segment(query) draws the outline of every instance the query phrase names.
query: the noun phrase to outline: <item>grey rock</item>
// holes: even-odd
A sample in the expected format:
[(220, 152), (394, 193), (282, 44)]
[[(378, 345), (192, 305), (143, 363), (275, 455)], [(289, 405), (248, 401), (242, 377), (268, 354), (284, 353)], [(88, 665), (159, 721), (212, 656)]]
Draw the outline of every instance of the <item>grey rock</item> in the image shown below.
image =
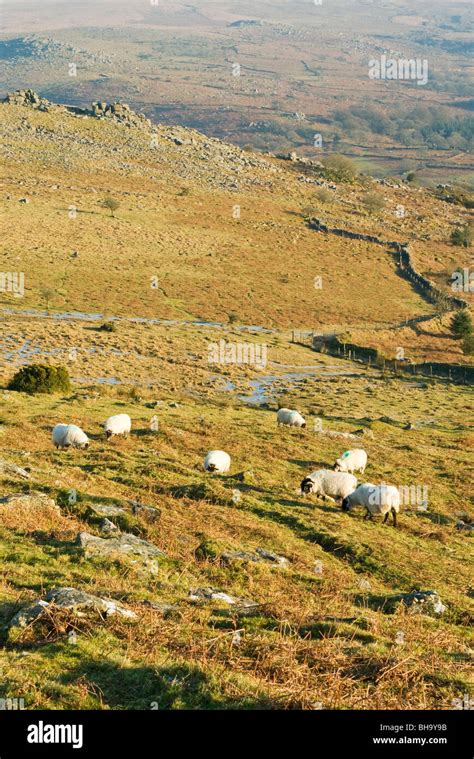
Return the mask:
[(43, 615), (46, 609), (51, 610), (52, 606), (63, 609), (71, 610), (81, 616), (88, 610), (94, 610), (109, 616), (116, 614), (126, 618), (136, 618), (136, 614), (132, 611), (114, 601), (96, 596), (77, 589), (66, 587), (58, 587), (50, 590), (45, 597), (20, 610), (10, 621), (9, 627), (15, 627), (24, 628), (36, 621)]
[(260, 605), (248, 599), (244, 599), (232, 596), (221, 590), (208, 587), (202, 587), (190, 591), (189, 598), (192, 601), (207, 601), (205, 600), (219, 601), (229, 606), (232, 606), (242, 610), (249, 609), (255, 609)]
[(109, 535), (117, 531), (118, 527), (110, 520), (108, 518), (104, 518), (102, 521), (100, 526), (103, 533)]
[(287, 566), (289, 562), (286, 558), (261, 548), (257, 548), (255, 552), (243, 551), (233, 551), (227, 552), (221, 555), (221, 559), (224, 564), (230, 564), (236, 561), (253, 562), (255, 563), (265, 561), (280, 566)]
[(110, 504), (94, 503), (89, 506), (90, 510), (94, 512), (97, 516), (110, 517), (121, 515), (126, 513), (123, 507), (116, 505)]
[(442, 603), (437, 591), (427, 590), (429, 591), (415, 591), (405, 594), (398, 594), (390, 597), (386, 600), (392, 605), (397, 602), (401, 602), (410, 609), (412, 613), (424, 613), (432, 615), (441, 615), (446, 611), (446, 607)]
[(14, 464), (8, 462), (0, 458), (0, 474), (5, 475), (15, 475), (24, 479), (29, 479), (30, 475), (26, 470)]
[(149, 568), (153, 572), (157, 572), (157, 560), (166, 556), (166, 554), (154, 545), (132, 534), (126, 533), (120, 533), (118, 536), (110, 538), (101, 538), (86, 532), (80, 532), (77, 537), (77, 543), (83, 550), (85, 558), (100, 556), (114, 558), (120, 557), (129, 558), (133, 561), (138, 562)]
[(41, 492), (32, 491), (32, 492), (25, 494), (13, 494), (0, 498), (0, 506), (6, 506), (14, 508), (39, 509), (54, 509), (59, 515), (60, 511), (60, 508), (52, 498)]
[(134, 515), (141, 517), (146, 521), (150, 523), (153, 523), (159, 520), (161, 516), (161, 510), (154, 507), (148, 506), (135, 501), (131, 501), (132, 511)]

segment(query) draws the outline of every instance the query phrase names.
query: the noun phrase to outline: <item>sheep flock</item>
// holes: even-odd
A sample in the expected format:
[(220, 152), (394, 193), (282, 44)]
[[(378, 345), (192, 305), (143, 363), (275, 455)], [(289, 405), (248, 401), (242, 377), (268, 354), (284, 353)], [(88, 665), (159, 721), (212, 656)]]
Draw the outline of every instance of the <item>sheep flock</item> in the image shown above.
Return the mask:
[[(375, 516), (383, 516), (385, 524), (391, 513), (393, 525), (397, 525), (397, 515), (400, 509), (400, 493), (395, 486), (382, 483), (376, 485), (368, 482), (358, 483), (354, 471), (364, 475), (368, 459), (366, 451), (362, 449), (351, 449), (343, 452), (336, 460), (332, 469), (319, 469), (309, 474), (301, 481), (300, 492), (305, 497), (312, 494), (325, 501), (340, 501), (342, 510), (346, 513), (359, 506), (365, 509), (365, 519), (371, 520)], [(73, 424), (56, 424), (52, 432), (52, 442), (57, 449), (77, 448), (86, 450), (91, 443), (87, 435), (80, 427)], [(211, 474), (220, 475), (228, 473), (231, 467), (231, 456), (225, 450), (211, 450), (205, 455), (202, 466), (203, 470)], [(128, 437), (132, 429), (132, 421), (129, 415), (123, 413), (108, 417), (104, 424), (104, 433), (107, 440), (117, 436)], [(280, 408), (277, 413), (277, 427), (287, 426), (304, 429), (306, 425), (304, 417), (296, 410)]]

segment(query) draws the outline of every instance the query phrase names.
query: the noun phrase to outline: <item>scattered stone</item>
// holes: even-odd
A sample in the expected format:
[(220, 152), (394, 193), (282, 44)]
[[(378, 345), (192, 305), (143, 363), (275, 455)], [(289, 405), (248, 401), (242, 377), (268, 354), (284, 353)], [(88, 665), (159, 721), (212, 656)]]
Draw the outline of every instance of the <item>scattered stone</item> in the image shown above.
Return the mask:
[(370, 439), (374, 439), (374, 433), (371, 429), (367, 428), (363, 428), (358, 430), (354, 431), (353, 435), (366, 437)]
[(209, 587), (207, 588), (198, 588), (190, 591), (189, 596), (189, 600), (196, 602), (209, 600), (220, 601), (230, 606), (234, 606), (241, 610), (246, 610), (255, 609), (259, 607), (257, 603), (248, 599), (244, 599), (231, 596), (223, 591), (214, 589)]
[(126, 513), (124, 509), (118, 505), (98, 503), (92, 503), (89, 507), (92, 512), (97, 516), (110, 517), (122, 515)]
[(176, 604), (172, 604), (160, 602), (154, 602), (146, 600), (143, 603), (143, 604), (157, 611), (162, 614), (165, 618), (173, 615), (180, 612)]
[(474, 529), (474, 523), (469, 523), (462, 520), (459, 520), (456, 524), (456, 529), (467, 532), (470, 534)]
[(157, 560), (166, 556), (166, 554), (154, 545), (132, 534), (126, 533), (120, 533), (118, 536), (109, 538), (101, 538), (86, 532), (80, 532), (77, 537), (77, 544), (83, 549), (84, 555), (87, 558), (100, 556), (114, 558), (129, 558), (134, 562), (139, 562), (149, 569), (152, 573), (156, 573), (158, 569)]
[(8, 462), (0, 458), (0, 475), (15, 475), (20, 477), (24, 479), (29, 479), (30, 475), (26, 470), (14, 464)]
[(100, 526), (101, 530), (104, 534), (109, 535), (113, 533), (114, 532), (118, 531), (118, 527), (110, 520), (108, 518), (104, 518), (101, 523)]
[(40, 492), (33, 491), (26, 494), (13, 494), (0, 498), (0, 506), (5, 506), (17, 508), (36, 509), (54, 509), (59, 515), (60, 509), (54, 500), (54, 499), (45, 494)]
[(255, 552), (243, 551), (233, 551), (227, 552), (221, 555), (221, 561), (225, 564), (230, 564), (235, 561), (256, 562), (266, 561), (279, 566), (288, 566), (289, 563), (287, 558), (261, 548), (257, 548)]
[(115, 614), (127, 618), (136, 618), (136, 614), (132, 611), (114, 601), (102, 598), (77, 589), (65, 587), (50, 589), (45, 598), (36, 601), (17, 612), (10, 621), (8, 627), (24, 629), (44, 615), (46, 609), (54, 607), (73, 611), (78, 616), (85, 616), (86, 612), (92, 610), (111, 616)]
[(416, 591), (406, 594), (400, 594), (389, 597), (387, 601), (392, 605), (398, 602), (402, 602), (410, 609), (412, 613), (424, 613), (438, 615), (442, 615), (446, 610), (446, 606), (442, 603), (437, 591)]
[(159, 520), (161, 516), (161, 510), (155, 507), (148, 506), (135, 501), (130, 501), (132, 508), (133, 514), (137, 516), (142, 517), (149, 523), (153, 523)]

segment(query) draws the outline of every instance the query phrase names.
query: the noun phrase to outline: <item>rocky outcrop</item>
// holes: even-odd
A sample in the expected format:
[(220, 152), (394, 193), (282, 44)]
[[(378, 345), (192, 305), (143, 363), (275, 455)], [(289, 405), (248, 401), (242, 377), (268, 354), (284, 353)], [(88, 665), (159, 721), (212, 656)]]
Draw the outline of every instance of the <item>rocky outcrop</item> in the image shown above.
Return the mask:
[(40, 620), (46, 613), (53, 614), (55, 609), (67, 610), (79, 616), (83, 617), (91, 612), (97, 612), (107, 617), (115, 615), (131, 619), (136, 618), (136, 614), (131, 610), (112, 600), (102, 598), (83, 591), (68, 587), (52, 588), (43, 599), (39, 599), (24, 607), (13, 616), (8, 625), (10, 638), (20, 631)]
[(112, 119), (130, 127), (144, 127), (151, 128), (153, 123), (143, 114), (134, 112), (127, 103), (116, 103), (108, 104), (105, 102), (93, 102), (91, 112), (94, 117), (102, 119)]
[(37, 93), (30, 89), (18, 90), (7, 95), (2, 102), (5, 103), (18, 106), (25, 106), (40, 110), (41, 111), (49, 111), (53, 108), (57, 109), (64, 107), (53, 104), (48, 100), (38, 95)]
[(113, 559), (128, 559), (153, 573), (157, 573), (157, 560), (164, 558), (166, 554), (151, 543), (129, 533), (121, 533), (117, 536), (106, 538), (99, 537), (86, 532), (80, 532), (77, 537), (77, 543), (83, 551), (85, 558), (96, 557), (103, 557)]
[(60, 510), (54, 499), (41, 492), (32, 491), (32, 492), (25, 494), (13, 494), (0, 498), (0, 508), (5, 507), (16, 509), (21, 509), (21, 508), (29, 510), (42, 509), (40, 510), (51, 509), (55, 511), (59, 514)]

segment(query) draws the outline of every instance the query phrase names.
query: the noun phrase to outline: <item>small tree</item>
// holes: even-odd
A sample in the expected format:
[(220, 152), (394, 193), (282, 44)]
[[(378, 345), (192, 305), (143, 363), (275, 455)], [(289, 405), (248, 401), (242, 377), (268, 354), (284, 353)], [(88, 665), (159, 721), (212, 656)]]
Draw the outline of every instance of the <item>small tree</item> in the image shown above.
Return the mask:
[(45, 302), (46, 310), (49, 313), (51, 301), (53, 300), (56, 295), (56, 291), (54, 289), (45, 287), (41, 289), (40, 293), (42, 298)]
[(368, 192), (364, 197), (362, 202), (365, 208), (368, 212), (371, 215), (380, 211), (384, 208), (386, 204), (384, 198), (376, 192)]
[(466, 225), (463, 227), (458, 227), (453, 230), (451, 234), (451, 243), (454, 245), (461, 246), (467, 248), (471, 246), (472, 242), (472, 228), (470, 225)]
[(452, 310), (452, 305), (450, 299), (448, 295), (444, 293), (439, 293), (435, 298), (434, 302), (435, 308), (435, 313), (439, 324), (441, 324), (445, 314)]
[(120, 203), (117, 200), (110, 196), (109, 196), (104, 199), (102, 203), (103, 207), (109, 210), (110, 210), (111, 216), (114, 217), (115, 211), (120, 207)]
[(357, 168), (352, 160), (342, 155), (335, 154), (325, 159), (323, 163), (324, 165), (324, 173), (327, 179), (337, 182), (344, 183), (350, 183), (354, 181), (357, 174)]
[(467, 310), (468, 309), (462, 309), (455, 314), (452, 319), (450, 325), (451, 332), (458, 338), (465, 338), (473, 333), (473, 326), (471, 317)]

